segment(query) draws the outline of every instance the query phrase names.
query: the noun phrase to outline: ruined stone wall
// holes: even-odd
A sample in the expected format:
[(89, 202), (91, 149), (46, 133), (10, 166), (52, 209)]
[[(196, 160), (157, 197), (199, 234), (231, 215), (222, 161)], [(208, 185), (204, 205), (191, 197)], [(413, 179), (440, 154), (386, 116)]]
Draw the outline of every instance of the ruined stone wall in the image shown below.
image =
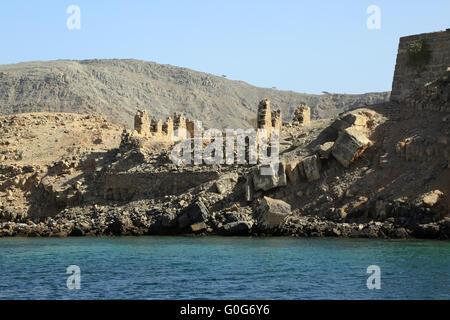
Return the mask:
[(281, 131), (282, 121), (282, 117), (281, 110), (275, 110), (271, 112), (272, 128)]
[[(169, 116), (164, 123), (160, 119), (150, 118), (146, 110), (138, 110), (135, 116), (134, 130), (140, 135), (157, 140), (177, 141), (188, 138), (187, 137), (189, 133), (190, 138), (194, 138), (197, 124), (199, 127), (196, 129), (203, 135), (203, 129), (198, 121), (185, 118), (181, 113), (174, 112), (173, 118)], [(271, 111), (269, 99), (264, 99), (259, 103), (257, 115), (257, 130), (267, 130), (267, 137), (269, 138), (273, 129), (277, 129), (281, 132), (282, 122), (282, 114), (281, 110), (275, 110)], [(308, 111), (307, 120), (309, 123), (309, 108), (307, 106)], [(222, 136), (226, 137), (225, 131)]]
[(415, 161), (424, 162), (431, 161), (437, 158), (441, 158), (448, 159), (448, 166), (450, 169), (450, 137), (443, 135), (435, 138), (424, 138), (420, 136), (416, 136), (409, 138), (403, 140), (397, 143), (396, 147), (396, 151), (399, 156), (408, 161)]
[(134, 120), (134, 127), (137, 132), (142, 135), (146, 136), (150, 134), (150, 121), (148, 113), (146, 110), (138, 110), (136, 114)]
[(270, 101), (269, 99), (265, 99), (260, 102), (258, 106), (257, 117), (257, 128), (262, 129), (266, 129), (271, 128), (272, 124), (271, 115), (270, 105)]
[(311, 115), (310, 109), (307, 105), (303, 103), (304, 104), (298, 105), (294, 111), (293, 123), (297, 125), (303, 125), (305, 126), (310, 124), (310, 113)]
[[(391, 101), (402, 102), (416, 91), (421, 89), (426, 84), (444, 76), (450, 65), (450, 28), (444, 31), (420, 34), (400, 38), (396, 63), (392, 87)], [(430, 54), (429, 61), (420, 68), (408, 65), (408, 50), (413, 43), (423, 42)]]
[(281, 110), (275, 110), (271, 111), (270, 104), (270, 99), (265, 99), (260, 102), (258, 106), (257, 117), (257, 130), (266, 130), (269, 138), (272, 130), (272, 129), (276, 129), (281, 130), (282, 122), (282, 115)]
[(450, 112), (450, 70), (447, 71), (445, 76), (425, 85), (422, 89), (416, 91), (415, 93), (404, 100), (404, 104), (410, 107), (414, 108), (419, 111), (424, 111)]

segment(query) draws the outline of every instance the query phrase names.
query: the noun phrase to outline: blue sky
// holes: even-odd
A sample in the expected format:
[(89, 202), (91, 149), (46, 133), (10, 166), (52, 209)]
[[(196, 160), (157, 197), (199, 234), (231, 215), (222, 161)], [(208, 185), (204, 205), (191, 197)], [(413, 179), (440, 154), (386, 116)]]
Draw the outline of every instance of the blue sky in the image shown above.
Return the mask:
[[(450, 29), (450, 1), (446, 0), (390, 0), (294, 1), (234, 0), (220, 1), (210, 0), (172, 1), (139, 0), (117, 1), (92, 1), (76, 0), (32, 1), (18, 0), (0, 2), (0, 64), (40, 60), (105, 58), (132, 58), (185, 67), (248, 82), (254, 85), (310, 93), (332, 92), (353, 93), (390, 90), (391, 87), (399, 36)], [(369, 30), (365, 24), (370, 15), (365, 11), (369, 5), (377, 5), (381, 10), (381, 30)], [(69, 30), (65, 24), (70, 15), (66, 13), (67, 6), (78, 5), (81, 11), (81, 29)]]

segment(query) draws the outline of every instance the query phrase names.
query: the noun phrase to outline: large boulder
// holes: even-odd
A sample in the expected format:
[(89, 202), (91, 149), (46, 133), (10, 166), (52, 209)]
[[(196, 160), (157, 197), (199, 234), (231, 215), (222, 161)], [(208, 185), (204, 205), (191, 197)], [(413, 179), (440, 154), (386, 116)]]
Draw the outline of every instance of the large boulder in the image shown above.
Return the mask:
[(320, 178), (320, 162), (317, 156), (318, 155), (314, 155), (306, 158), (301, 161), (303, 171), (308, 181), (312, 181), (317, 180)]
[(348, 168), (352, 162), (356, 160), (371, 144), (371, 141), (360, 131), (351, 127), (344, 130), (340, 133), (338, 138), (334, 144), (331, 152), (334, 158), (345, 167)]
[(285, 171), (286, 176), (288, 181), (292, 184), (296, 184), (300, 179), (299, 164), (299, 159), (295, 159), (288, 161), (284, 161)]
[(320, 159), (329, 159), (334, 143), (335, 142), (330, 141), (328, 142), (323, 143), (325, 144), (319, 145), (315, 148), (315, 151), (317, 155)]
[(201, 200), (198, 200), (193, 203), (184, 209), (178, 219), (178, 224), (180, 228), (184, 228), (193, 224), (205, 221), (209, 215), (209, 211)]
[[(252, 171), (252, 177), (255, 191), (261, 190), (266, 191), (278, 187), (287, 185), (287, 181), (285, 171), (285, 167), (281, 162), (276, 164), (272, 164), (268, 166), (259, 166)], [(262, 174), (265, 169), (272, 172), (272, 174)]]
[(258, 224), (260, 227), (270, 229), (278, 227), (284, 220), (287, 216), (291, 214), (291, 206), (287, 203), (281, 200), (264, 197), (261, 202), (257, 210)]

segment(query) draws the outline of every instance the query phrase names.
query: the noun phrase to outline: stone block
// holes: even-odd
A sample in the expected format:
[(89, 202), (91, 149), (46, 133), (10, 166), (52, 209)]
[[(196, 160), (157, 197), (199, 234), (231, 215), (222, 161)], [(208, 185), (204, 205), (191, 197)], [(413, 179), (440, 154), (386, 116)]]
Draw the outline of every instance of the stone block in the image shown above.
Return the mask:
[(353, 128), (347, 128), (339, 134), (338, 138), (334, 144), (331, 152), (334, 158), (336, 158), (344, 167), (348, 168), (352, 162), (356, 159), (371, 145), (371, 141), (361, 132)]
[(278, 227), (284, 220), (288, 216), (291, 214), (291, 206), (287, 203), (281, 200), (264, 197), (261, 202), (257, 210), (258, 221), (258, 225), (264, 228), (269, 228), (269, 229)]
[(317, 156), (318, 155), (313, 155), (302, 160), (302, 165), (304, 173), (308, 181), (312, 181), (317, 180), (320, 178), (320, 162)]

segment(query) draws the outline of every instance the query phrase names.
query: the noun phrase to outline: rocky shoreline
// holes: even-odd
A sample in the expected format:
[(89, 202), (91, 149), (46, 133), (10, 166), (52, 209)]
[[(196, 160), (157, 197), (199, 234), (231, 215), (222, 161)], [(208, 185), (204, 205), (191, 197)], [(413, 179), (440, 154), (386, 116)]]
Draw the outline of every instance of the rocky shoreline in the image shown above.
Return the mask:
[[(447, 190), (448, 160), (436, 153), (425, 161), (407, 161), (395, 155), (393, 142), (375, 145), (367, 138), (379, 139), (374, 129), (375, 123), (382, 127), (382, 114), (386, 114), (391, 105), (384, 105), (379, 109), (380, 113), (366, 109), (359, 109), (342, 115), (333, 121), (324, 121), (306, 125), (293, 123), (282, 126), (283, 140), (291, 142), (282, 144), (282, 158), (272, 175), (261, 175), (261, 166), (215, 165), (188, 165), (177, 167), (171, 160), (170, 147), (128, 130), (121, 131), (100, 118), (69, 115), (25, 115), (13, 120), (26, 129), (21, 134), (28, 133), (27, 122), (39, 120), (35, 127), (41, 128), (40, 120), (48, 122), (49, 134), (59, 128), (65, 134), (67, 123), (72, 123), (74, 133), (78, 124), (93, 133), (91, 149), (51, 162), (29, 165), (20, 160), (0, 165), (0, 190), (6, 190), (0, 201), (0, 237), (53, 237), (183, 235), (332, 237), (345, 238), (418, 238), (446, 240), (450, 238), (450, 219), (448, 215)], [(102, 141), (109, 141), (110, 145), (99, 145), (96, 130), (107, 130), (102, 135)], [(35, 154), (25, 155), (25, 160), (36, 158)], [(387, 158), (385, 150), (388, 146), (392, 156)], [(63, 139), (61, 146), (70, 143)], [(3, 145), (11, 145), (8, 139)]]
[[(173, 151), (178, 144), (172, 136), (174, 127), (192, 128), (193, 122), (179, 114), (164, 121), (153, 119), (144, 111), (136, 113), (136, 130), (125, 129), (100, 117), (65, 114), (26, 114), (0, 118), (0, 237), (44, 237), (184, 235), (333, 237), (450, 239), (450, 233), (450, 169), (450, 128), (447, 115), (430, 113), (411, 115), (411, 107), (388, 103), (345, 112), (335, 119), (310, 120), (310, 107), (303, 105), (296, 107), (292, 122), (282, 123), (280, 110), (270, 110), (270, 101), (264, 98), (258, 107), (257, 128), (261, 132), (279, 131), (279, 157), (268, 164), (250, 164), (250, 139), (243, 145), (244, 164), (191, 162), (193, 154), (189, 151), (186, 163), (176, 163)], [(232, 141), (234, 156), (239, 156), (234, 137), (230, 135), (218, 145)], [(200, 147), (209, 150), (211, 141), (202, 139)], [(195, 149), (196, 139), (181, 139)], [(270, 170), (271, 174), (263, 174), (263, 169)]]
[(450, 219), (447, 218), (437, 222), (412, 226), (410, 225), (404, 226), (387, 221), (383, 222), (373, 221), (364, 224), (352, 223), (337, 223), (313, 217), (309, 219), (299, 219), (296, 223), (285, 228), (268, 231), (249, 228), (248, 224), (244, 220), (233, 223), (221, 230), (207, 230), (189, 233), (180, 231), (153, 232), (149, 229), (133, 226), (124, 228), (119, 221), (103, 230), (103, 228), (80, 224), (69, 228), (66, 224), (58, 224), (50, 218), (48, 221), (19, 223), (9, 222), (0, 225), (0, 237), (55, 237), (59, 238), (72, 237), (128, 236), (186, 236), (190, 235), (203, 236), (242, 236), (263, 237), (270, 236), (279, 237), (288, 236), (304, 238), (313, 237), (358, 238), (403, 239), (426, 239), (449, 240), (450, 230)]
[(128, 211), (123, 212), (115, 210), (107, 211), (95, 205), (82, 214), (65, 211), (54, 217), (50, 217), (31, 219), (20, 222), (0, 222), (0, 237), (51, 237), (146, 236), (158, 235), (169, 236), (247, 236), (262, 237), (269, 236), (361, 238), (404, 239), (413, 238), (446, 240), (450, 239), (450, 217), (445, 217), (441, 219), (421, 219), (421, 221), (404, 217), (390, 217), (382, 221), (351, 222), (335, 221), (325, 217), (311, 216), (303, 216), (296, 214), (283, 214), (285, 203), (265, 197), (263, 202), (248, 219), (239, 220), (240, 215), (231, 215), (227, 217), (220, 217), (210, 213), (201, 200), (196, 201), (178, 214), (151, 212)]

